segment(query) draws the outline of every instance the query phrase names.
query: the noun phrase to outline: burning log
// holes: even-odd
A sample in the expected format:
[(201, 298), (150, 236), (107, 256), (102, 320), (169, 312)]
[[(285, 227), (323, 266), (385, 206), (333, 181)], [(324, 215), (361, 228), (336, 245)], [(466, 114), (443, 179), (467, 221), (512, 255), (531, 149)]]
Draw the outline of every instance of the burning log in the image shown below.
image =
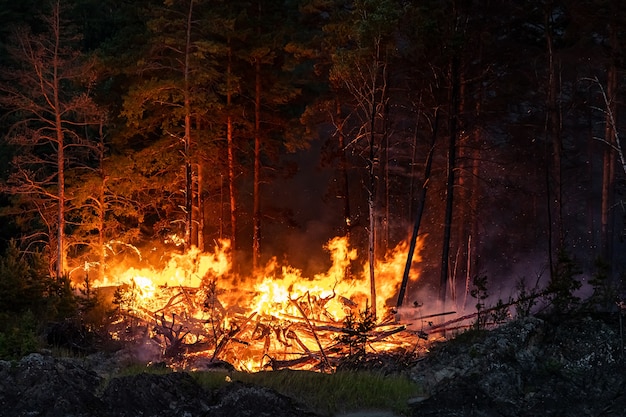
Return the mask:
[(286, 360), (278, 360), (267, 355), (265, 355), (269, 358), (269, 362), (264, 366), (270, 368), (273, 370), (289, 369), (294, 367), (298, 367), (306, 365), (311, 365), (319, 363), (319, 358), (312, 356), (314, 355), (299, 357), (301, 358)]
[(235, 336), (240, 332), (241, 328), (235, 327), (228, 332), (222, 335), (218, 343), (217, 342), (212, 356), (212, 360), (216, 360), (219, 356), (222, 351), (231, 340), (236, 340)]
[(290, 329), (286, 335), (286, 337), (295, 341), (302, 350), (306, 353), (310, 353), (310, 349), (305, 345), (294, 331)]
[(404, 325), (385, 331), (379, 332), (375, 334), (370, 335), (372, 338), (368, 340), (368, 343), (374, 343), (385, 339), (392, 335), (396, 334), (405, 330), (406, 330), (406, 326), (402, 326)]
[(185, 290), (182, 286), (178, 288), (180, 288), (182, 292), (179, 292), (170, 297), (165, 305), (155, 311), (154, 313), (157, 313), (168, 310), (173, 307), (183, 302), (182, 298), (189, 300), (189, 296), (186, 294)]
[(219, 343), (216, 343), (216, 347), (214, 351), (212, 356), (212, 360), (216, 360), (219, 356), (219, 355), (230, 341), (235, 341), (242, 344), (247, 344), (247, 342), (242, 341), (236, 338), (235, 336), (240, 333), (243, 328), (249, 323), (256, 314), (257, 313), (252, 313), (243, 324), (242, 328), (238, 326), (233, 328), (227, 333), (223, 335)]
[[(324, 361), (324, 365), (328, 367), (327, 369), (331, 369), (331, 367), (318, 336), (313, 326), (310, 322), (307, 316), (298, 302), (298, 299), (290, 299), (291, 303), (293, 303), (302, 315), (307, 324), (311, 330), (312, 333), (319, 348)], [(307, 294), (308, 296), (308, 291)]]

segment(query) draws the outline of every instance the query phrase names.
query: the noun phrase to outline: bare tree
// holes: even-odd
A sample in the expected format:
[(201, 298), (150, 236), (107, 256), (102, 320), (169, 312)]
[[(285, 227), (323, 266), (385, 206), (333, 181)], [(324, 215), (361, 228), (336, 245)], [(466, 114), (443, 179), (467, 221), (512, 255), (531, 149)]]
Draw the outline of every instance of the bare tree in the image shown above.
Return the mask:
[(46, 226), (47, 246), (51, 253), (50, 262), (50, 271), (60, 278), (66, 271), (66, 218), (71, 196), (67, 194), (66, 183), (67, 170), (83, 163), (86, 155), (92, 148), (84, 136), (84, 127), (99, 124), (98, 111), (85, 87), (90, 80), (90, 67), (75, 47), (76, 36), (68, 36), (69, 26), (62, 18), (61, 1), (53, 2), (50, 14), (42, 18), (46, 31), (36, 34), (25, 28), (15, 28), (11, 41), (7, 46), (14, 66), (3, 71), (4, 81), (0, 87), (0, 104), (7, 109), (11, 124), (6, 139), (20, 149), (13, 161), (13, 170), (6, 186), (9, 193), (23, 196), (27, 204)]
[(353, 32), (353, 38), (357, 40), (358, 48), (336, 53), (330, 75), (330, 81), (336, 85), (342, 85), (350, 97), (354, 107), (353, 113), (348, 117), (349, 121), (343, 120), (341, 124), (348, 123), (354, 124), (356, 131), (346, 145), (362, 153), (367, 167), (368, 223), (368, 250), (371, 312), (376, 318), (376, 289), (375, 268), (377, 233), (379, 226), (376, 219), (378, 206), (376, 192), (379, 188), (379, 180), (386, 178), (380, 174), (382, 151), (385, 151), (382, 139), (386, 138), (386, 108), (389, 100), (388, 75), (390, 54), (389, 39), (401, 14), (401, 10), (398, 5), (387, 2), (366, 2), (357, 6), (351, 18), (349, 30)]

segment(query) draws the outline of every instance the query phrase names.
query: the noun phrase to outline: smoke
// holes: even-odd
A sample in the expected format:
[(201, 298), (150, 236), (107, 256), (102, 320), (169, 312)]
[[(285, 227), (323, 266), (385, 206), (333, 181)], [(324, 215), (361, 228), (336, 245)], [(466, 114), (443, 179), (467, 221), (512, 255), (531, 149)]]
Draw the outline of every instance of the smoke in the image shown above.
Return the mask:
[(275, 178), (264, 196), (265, 206), (279, 215), (264, 217), (262, 251), (268, 256), (284, 256), (290, 264), (302, 270), (307, 277), (328, 269), (329, 263), (328, 253), (323, 249), (326, 242), (339, 235), (343, 219), (341, 205), (342, 201), (335, 196), (329, 196), (329, 189), (334, 179), (335, 167), (322, 167), (320, 163), (322, 143), (318, 140), (313, 141), (309, 149), (297, 152), (287, 158), (299, 169), (292, 176), (285, 178)]

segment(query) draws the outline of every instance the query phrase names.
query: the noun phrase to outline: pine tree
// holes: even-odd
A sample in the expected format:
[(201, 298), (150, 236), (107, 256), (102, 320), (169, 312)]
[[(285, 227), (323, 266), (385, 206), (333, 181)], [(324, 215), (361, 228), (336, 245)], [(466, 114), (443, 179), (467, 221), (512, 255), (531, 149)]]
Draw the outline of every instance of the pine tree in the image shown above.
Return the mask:
[(0, 104), (7, 110), (11, 125), (6, 139), (18, 149), (12, 163), (11, 175), (4, 188), (15, 196), (21, 196), (19, 203), (26, 217), (30, 216), (39, 224), (27, 230), (29, 241), (41, 241), (41, 235), (45, 236), (46, 249), (50, 254), (50, 271), (59, 278), (66, 272), (67, 234), (71, 228), (67, 223), (68, 210), (72, 209), (71, 192), (67, 187), (66, 179), (70, 173), (83, 167), (93, 149), (84, 132), (99, 122), (99, 112), (90, 95), (89, 84), (93, 79), (90, 64), (79, 51), (77, 43), (80, 38), (72, 33), (69, 23), (63, 19), (64, 9), (60, 2), (53, 3), (48, 15), (42, 17), (43, 31), (37, 32), (25, 27), (15, 28), (10, 43), (6, 45), (12, 61), (9, 67), (3, 69), (3, 81), (0, 87)]
[[(137, 64), (137, 81), (125, 97), (123, 114), (137, 136), (143, 138), (143, 153), (150, 159), (157, 159), (163, 170), (151, 171), (142, 166), (136, 167), (153, 179), (162, 178), (165, 182), (159, 182), (168, 192), (168, 213), (163, 213), (171, 223), (162, 225), (164, 229), (175, 228), (175, 223), (180, 223), (185, 247), (202, 245), (203, 237), (202, 227), (204, 210), (201, 203), (204, 190), (202, 167), (211, 150), (208, 142), (212, 137), (210, 116), (216, 105), (215, 87), (220, 77), (213, 59), (216, 46), (205, 34), (205, 15), (210, 6), (198, 0), (190, 0), (185, 2), (165, 2), (164, 6), (154, 8), (148, 23), (147, 43)], [(142, 163), (150, 164), (149, 160)]]

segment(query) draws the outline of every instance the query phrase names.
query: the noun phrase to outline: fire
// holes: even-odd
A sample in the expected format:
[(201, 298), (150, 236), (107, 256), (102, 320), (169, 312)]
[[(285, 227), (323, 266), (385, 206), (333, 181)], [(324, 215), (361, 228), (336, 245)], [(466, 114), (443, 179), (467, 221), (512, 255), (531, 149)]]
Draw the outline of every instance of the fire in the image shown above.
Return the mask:
[(153, 298), (156, 292), (156, 288), (153, 282), (150, 278), (143, 276), (137, 275), (132, 278), (133, 285), (138, 289), (138, 293), (141, 298), (149, 300)]
[[(185, 352), (190, 359), (208, 358), (224, 360), (243, 370), (259, 370), (266, 366), (268, 359), (307, 365), (311, 362), (330, 361), (323, 353), (337, 343), (333, 334), (341, 331), (346, 315), (365, 311), (370, 302), (369, 265), (357, 265), (357, 251), (349, 245), (347, 237), (335, 237), (324, 246), (330, 255), (331, 265), (327, 271), (306, 278), (300, 269), (281, 264), (274, 257), (262, 270), (250, 277), (241, 277), (232, 273), (230, 242), (217, 241), (212, 251), (201, 253), (196, 247), (183, 254), (172, 254), (161, 269), (118, 266), (111, 269), (110, 277), (96, 284), (101, 286), (115, 284), (136, 292), (134, 296), (120, 299), (133, 299), (133, 305), (119, 305), (124, 310), (148, 323), (153, 322), (158, 330), (154, 336), (172, 354), (182, 345), (196, 349), (194, 353)], [(389, 311), (388, 301), (394, 301), (402, 277), (407, 256), (408, 244), (403, 242), (388, 253), (384, 259), (376, 263), (377, 312)], [(420, 262), (418, 249), (413, 262)], [(411, 279), (418, 279), (413, 267)], [(393, 344), (380, 349), (398, 347)]]

